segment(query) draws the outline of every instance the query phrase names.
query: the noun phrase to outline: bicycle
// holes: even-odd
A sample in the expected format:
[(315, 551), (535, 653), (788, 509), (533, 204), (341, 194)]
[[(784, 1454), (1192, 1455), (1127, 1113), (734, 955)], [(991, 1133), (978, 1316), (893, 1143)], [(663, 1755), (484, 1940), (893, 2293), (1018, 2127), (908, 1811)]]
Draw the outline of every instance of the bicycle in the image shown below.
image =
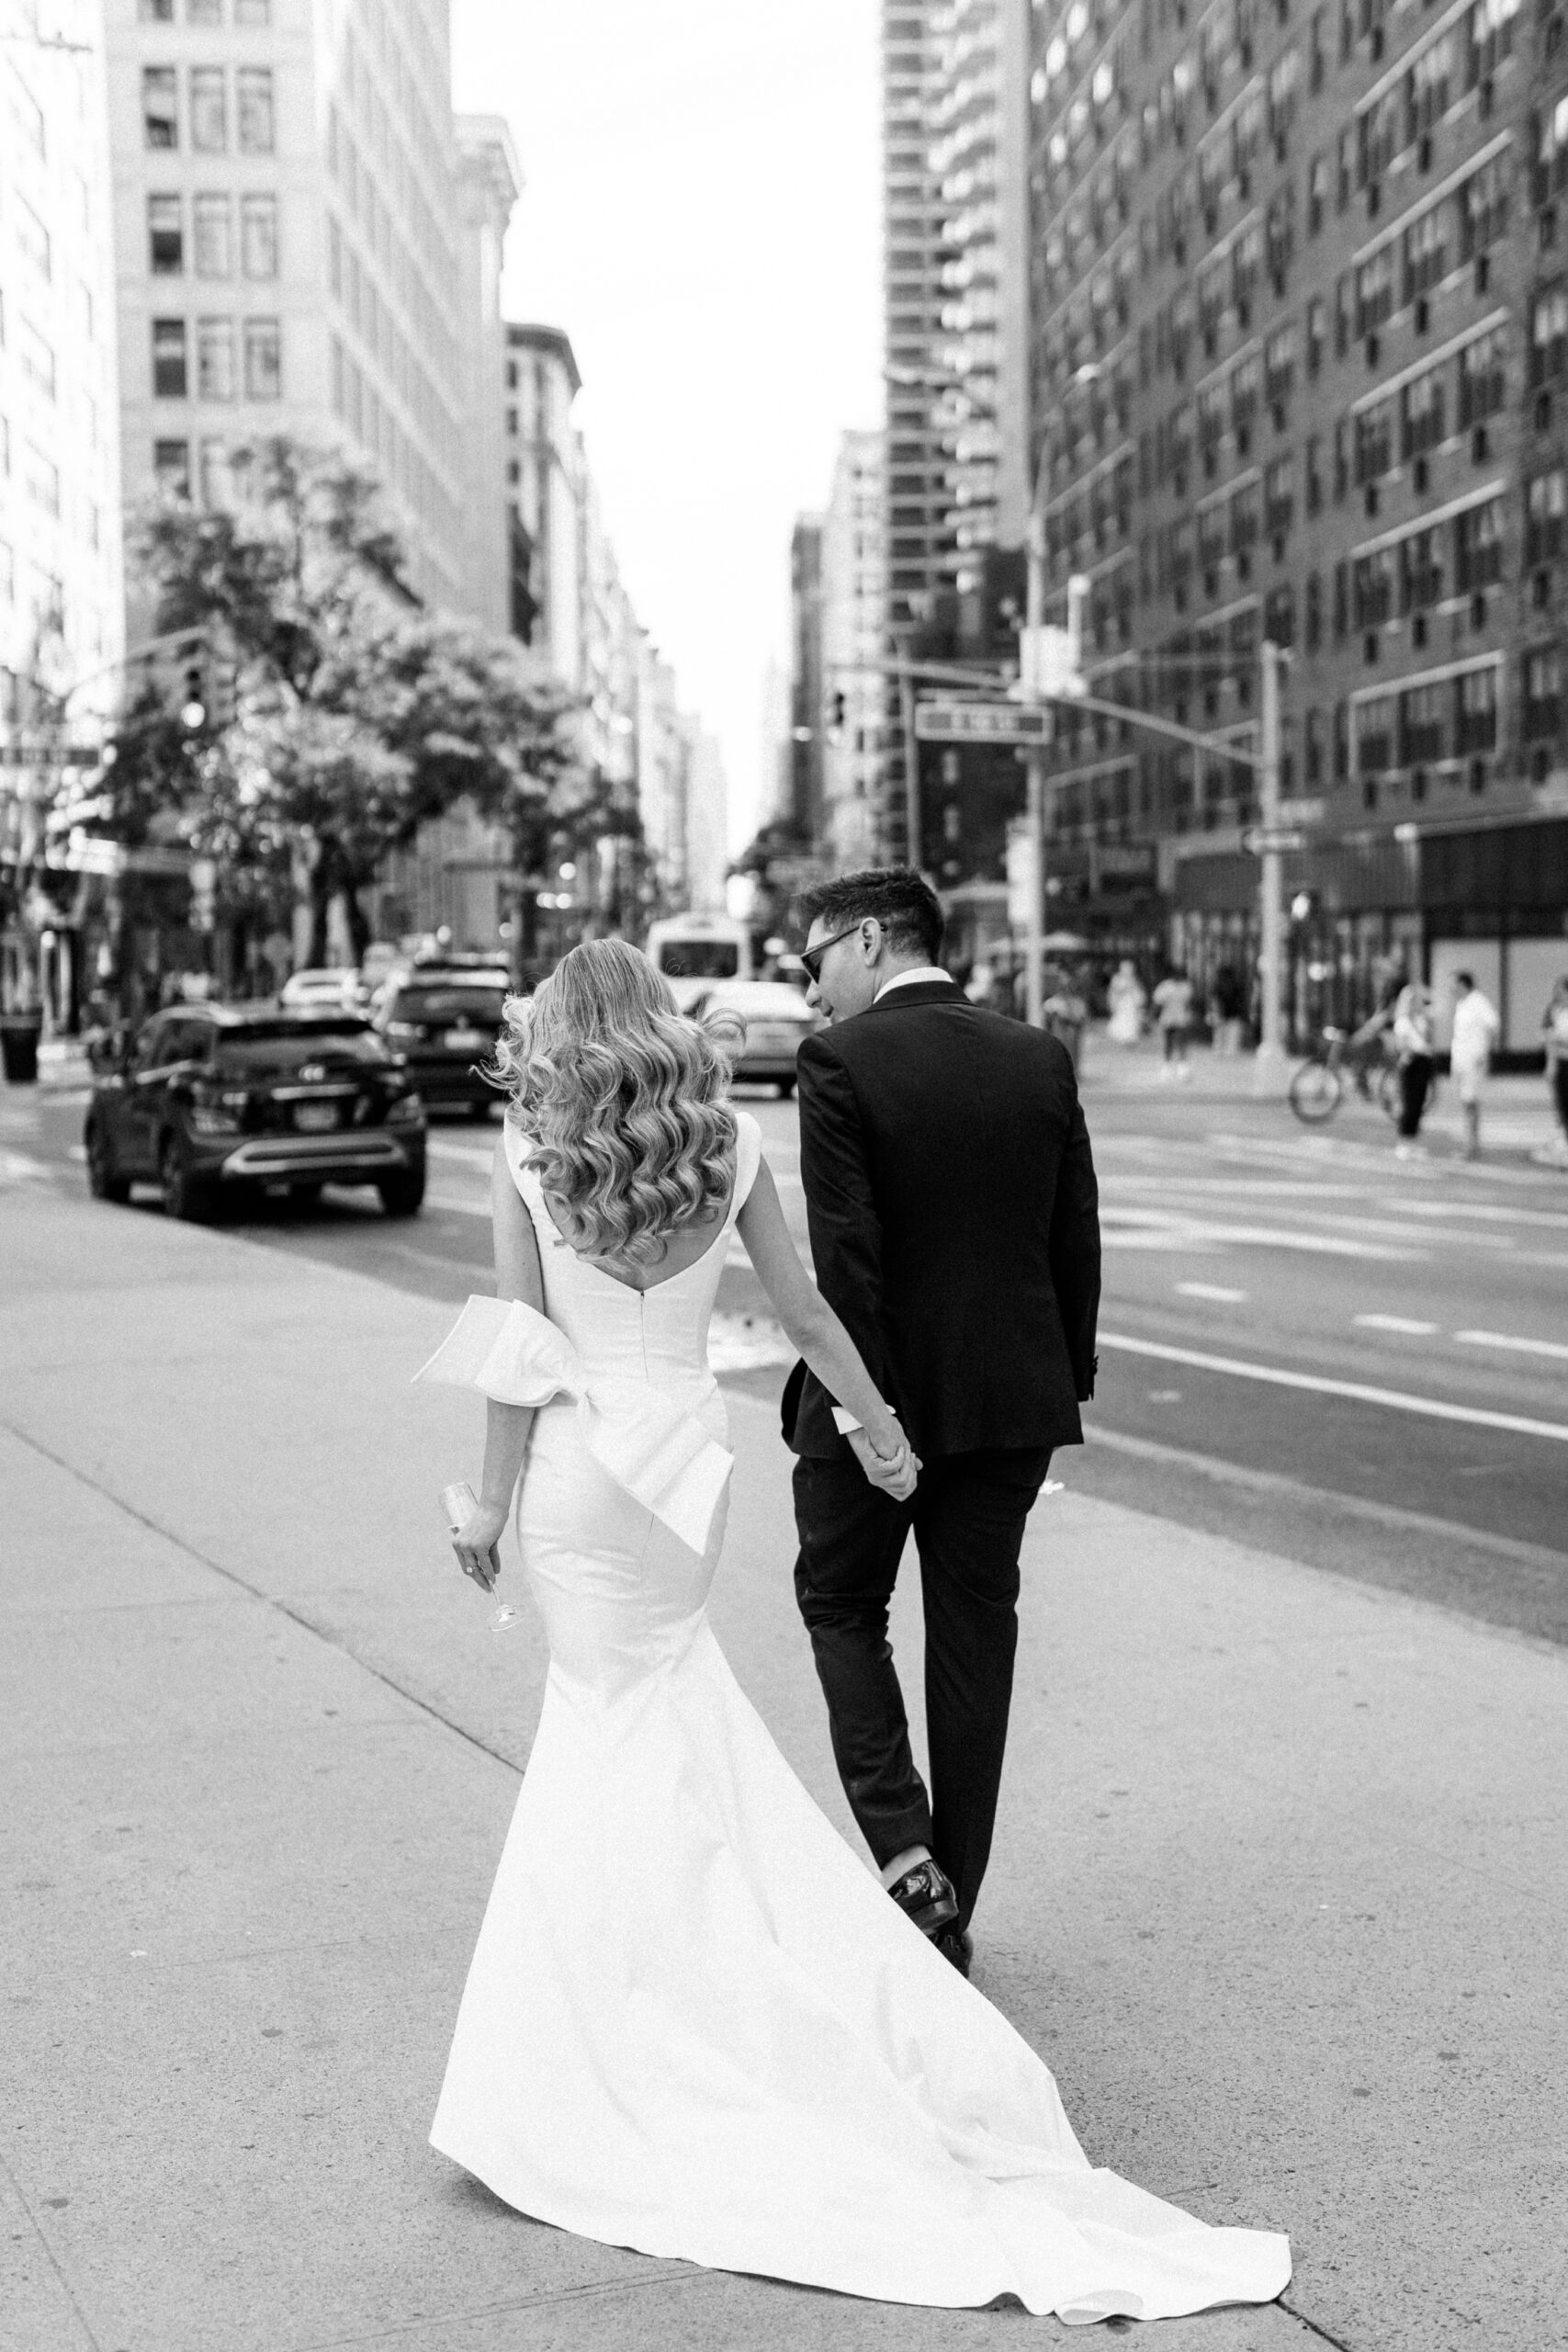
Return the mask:
[(1347, 1074), (1365, 1100), (1375, 1100), (1391, 1121), (1397, 1121), (1401, 1108), (1398, 1065), (1388, 1057), (1382, 1031), (1369, 1039), (1337, 1027), (1325, 1026), (1312, 1052), (1292, 1075), (1289, 1089), (1289, 1102), (1295, 1116), (1304, 1124), (1321, 1125), (1336, 1113), (1344, 1098)]

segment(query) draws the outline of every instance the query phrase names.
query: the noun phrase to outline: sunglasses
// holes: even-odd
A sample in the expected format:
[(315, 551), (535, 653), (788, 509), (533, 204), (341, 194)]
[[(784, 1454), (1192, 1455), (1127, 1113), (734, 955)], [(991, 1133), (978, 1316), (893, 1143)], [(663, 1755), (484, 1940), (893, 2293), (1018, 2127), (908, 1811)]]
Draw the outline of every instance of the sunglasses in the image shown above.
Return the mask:
[(862, 918), (843, 931), (802, 951), (798, 960), (814, 986), (820, 986), (821, 960), (831, 946), (851, 936), (860, 929)]

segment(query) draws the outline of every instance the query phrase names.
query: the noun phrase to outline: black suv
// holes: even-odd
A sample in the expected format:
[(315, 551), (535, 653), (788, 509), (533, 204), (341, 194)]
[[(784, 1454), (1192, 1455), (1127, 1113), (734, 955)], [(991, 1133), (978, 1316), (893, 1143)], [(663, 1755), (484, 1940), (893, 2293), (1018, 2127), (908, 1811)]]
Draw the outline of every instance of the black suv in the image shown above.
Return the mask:
[(377, 1029), (401, 1061), (428, 1107), (463, 1107), (477, 1120), (488, 1118), (492, 1104), (502, 1099), (501, 1091), (481, 1075), (479, 1064), (491, 1053), (501, 1030), (509, 985), (497, 972), (415, 967), (390, 978), (374, 1014)]
[(423, 1104), (405, 1071), (367, 1022), (353, 1013), (187, 1005), (152, 1015), (132, 1037), (123, 1032), (98, 1051), (85, 1134), (89, 1184), (96, 1198), (124, 1203), (137, 1180), (159, 1184), (168, 1214), (186, 1219), (210, 1214), (220, 1196), (247, 1186), (283, 1186), (313, 1199), (325, 1182), (375, 1185), (389, 1216), (412, 1216), (422, 1204), (425, 1182), (425, 1121)]

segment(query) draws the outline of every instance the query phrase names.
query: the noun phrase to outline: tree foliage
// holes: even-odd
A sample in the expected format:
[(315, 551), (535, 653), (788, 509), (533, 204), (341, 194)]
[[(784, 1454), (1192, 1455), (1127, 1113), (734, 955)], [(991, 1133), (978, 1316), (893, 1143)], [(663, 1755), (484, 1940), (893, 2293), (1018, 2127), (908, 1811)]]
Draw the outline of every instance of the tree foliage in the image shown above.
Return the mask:
[(330, 899), (343, 893), (357, 947), (366, 944), (359, 896), (391, 852), (410, 846), (422, 825), (464, 801), (518, 837), (547, 821), (554, 805), (581, 797), (570, 741), (570, 698), (539, 681), (515, 641), (426, 611), (408, 587), (403, 548), (383, 516), (374, 479), (337, 458), (320, 458), (279, 438), (254, 450), (242, 478), (245, 495), (231, 508), (204, 510), (164, 499), (140, 518), (133, 551), (157, 592), (159, 632), (201, 628), (215, 657), (232, 665), (234, 716), (185, 731), (156, 690), (144, 695), (122, 725), (115, 770), (116, 829), (163, 825), (224, 868), (253, 867), (308, 889), (319, 956)]

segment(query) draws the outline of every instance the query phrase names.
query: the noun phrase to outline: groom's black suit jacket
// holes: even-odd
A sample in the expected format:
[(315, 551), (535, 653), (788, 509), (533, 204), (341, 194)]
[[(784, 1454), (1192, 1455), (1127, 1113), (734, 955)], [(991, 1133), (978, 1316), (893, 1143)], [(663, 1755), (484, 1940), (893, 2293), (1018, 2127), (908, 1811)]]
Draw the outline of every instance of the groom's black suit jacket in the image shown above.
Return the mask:
[[(1055, 1038), (971, 1004), (952, 982), (931, 980), (891, 989), (863, 1013), (803, 1041), (798, 1058), (802, 1167), (817, 1280), (923, 1459), (993, 1448), (1049, 1448), (1083, 1440), (1077, 1404), (1092, 1396), (1100, 1283), (1099, 1193), (1070, 1057)], [(820, 1457), (842, 1449), (824, 1386), (798, 1363), (784, 1392), (784, 1435), (797, 1453)]]

